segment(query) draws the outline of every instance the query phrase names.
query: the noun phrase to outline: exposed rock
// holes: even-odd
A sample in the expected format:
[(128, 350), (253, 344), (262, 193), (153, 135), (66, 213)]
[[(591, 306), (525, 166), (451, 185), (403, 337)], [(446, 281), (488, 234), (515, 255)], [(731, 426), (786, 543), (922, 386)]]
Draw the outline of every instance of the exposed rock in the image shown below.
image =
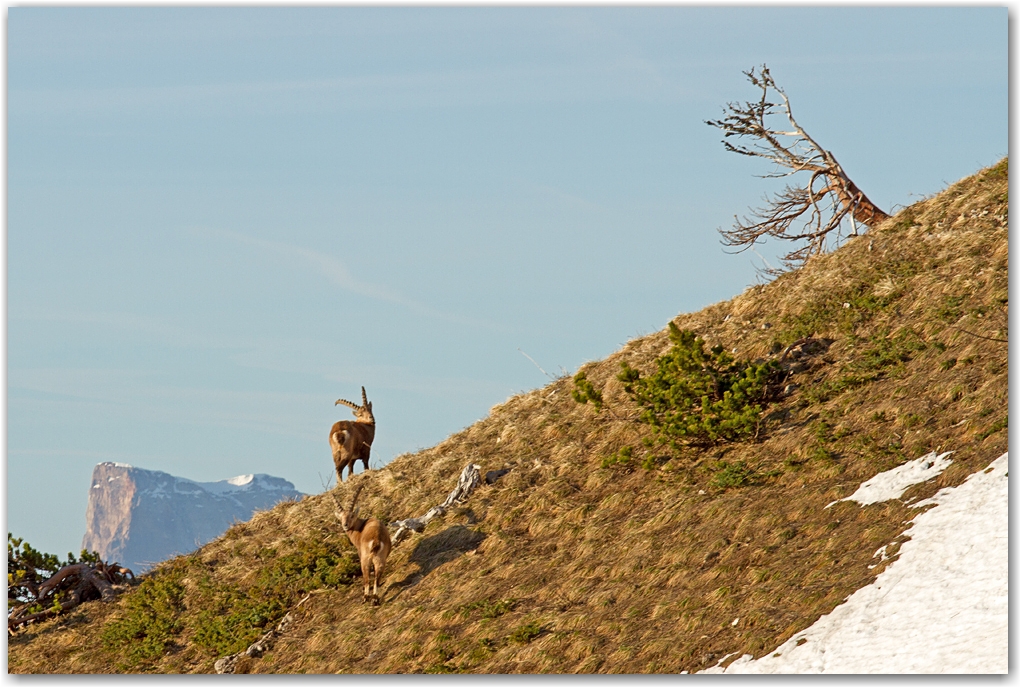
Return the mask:
[(302, 498), (302, 494), (288, 480), (263, 474), (243, 475), (216, 482), (197, 482), (163, 472), (143, 469), (120, 463), (104, 462), (94, 467), (86, 516), (87, 528), (82, 545), (83, 549), (98, 551), (103, 560), (119, 562), (136, 572), (141, 572), (174, 555), (187, 553), (221, 535), (234, 521), (247, 521), (257, 509), (268, 509), (282, 500)]

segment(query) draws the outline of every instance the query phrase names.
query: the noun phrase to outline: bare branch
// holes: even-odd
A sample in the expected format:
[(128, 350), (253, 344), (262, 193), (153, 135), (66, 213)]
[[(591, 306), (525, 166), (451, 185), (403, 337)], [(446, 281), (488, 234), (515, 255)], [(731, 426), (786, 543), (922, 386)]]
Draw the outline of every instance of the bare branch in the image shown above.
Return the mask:
[[(765, 64), (756, 73), (754, 68), (744, 73), (750, 82), (761, 90), (761, 98), (755, 102), (729, 103), (724, 110), (724, 118), (705, 122), (724, 131), (723, 147), (728, 151), (766, 160), (778, 168), (762, 178), (787, 178), (806, 172), (811, 174), (804, 183), (788, 185), (783, 191), (765, 200), (763, 207), (753, 209), (751, 218), (737, 219), (730, 230), (720, 230), (724, 245), (737, 247), (741, 251), (770, 236), (778, 239), (807, 242), (783, 257), (784, 270), (768, 269), (767, 273), (776, 274), (799, 265), (809, 257), (824, 252), (831, 237), (838, 243), (845, 220), (850, 224), (850, 235), (858, 235), (858, 225), (871, 226), (888, 218), (887, 214), (875, 206), (846, 174), (831, 152), (821, 147), (794, 118), (789, 98), (773, 79)], [(786, 117), (786, 127), (776, 129), (768, 122), (773, 116)], [(770, 90), (778, 94), (782, 104), (770, 101)], [(730, 136), (741, 140), (736, 143), (727, 140)]]
[[(98, 598), (105, 602), (113, 600), (116, 594), (113, 584), (125, 583), (128, 577), (134, 578), (133, 572), (116, 563), (108, 564), (98, 561), (66, 564), (38, 585), (21, 584), (29, 594), (12, 602), (11, 591), (9, 587), (8, 632), (12, 633), (18, 628), (28, 623), (53, 617), (76, 607), (82, 602)], [(48, 608), (39, 608), (46, 604), (50, 604)], [(9, 566), (13, 563), (9, 557)]]
[(459, 477), (457, 485), (442, 504), (434, 506), (422, 516), (393, 522), (391, 526), (397, 527), (392, 538), (394, 547), (413, 532), (422, 532), (427, 524), (434, 518), (442, 515), (450, 508), (465, 501), (481, 482), (479, 465), (469, 463), (462, 471)]

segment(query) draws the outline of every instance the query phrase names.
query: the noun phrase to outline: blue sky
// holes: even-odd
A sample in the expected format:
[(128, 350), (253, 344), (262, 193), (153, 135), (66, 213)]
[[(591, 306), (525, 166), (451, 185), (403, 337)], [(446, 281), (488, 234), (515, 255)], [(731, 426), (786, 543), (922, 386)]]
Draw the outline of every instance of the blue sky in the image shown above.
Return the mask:
[[(724, 253), (717, 232), (775, 187), (754, 176), (768, 169), (722, 150), (719, 131), (705, 125), (727, 102), (757, 97), (740, 72), (765, 62), (790, 97), (798, 120), (842, 165), (871, 199), (888, 212), (909, 204), (1007, 155), (1007, 10), (1003, 8), (760, 7), (542, 8), (14, 8), (7, 10), (7, 529), (61, 555), (80, 546), (91, 469), (109, 459), (207, 482), (259, 471), (290, 479), (302, 492), (317, 493), (333, 471), (327, 440), (329, 425), (351, 415), (333, 403), (366, 387), (379, 421), (373, 463), (434, 444), (477, 420), (512, 394), (544, 385), (549, 377), (606, 355), (637, 335), (661, 329), (672, 316), (732, 297), (756, 281), (757, 255)], [(784, 247), (758, 248), (769, 259)]]

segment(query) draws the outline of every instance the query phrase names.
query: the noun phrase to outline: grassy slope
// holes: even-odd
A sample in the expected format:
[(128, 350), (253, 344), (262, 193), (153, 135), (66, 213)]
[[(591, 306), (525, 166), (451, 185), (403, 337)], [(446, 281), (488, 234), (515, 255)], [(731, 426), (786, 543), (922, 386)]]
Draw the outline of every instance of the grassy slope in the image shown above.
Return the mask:
[[(794, 272), (674, 322), (747, 358), (765, 357), (807, 333), (833, 340), (827, 351), (811, 357), (791, 381), (799, 386), (769, 410), (761, 439), (673, 456), (641, 444), (648, 433), (615, 377), (622, 359), (646, 373), (670, 346), (665, 330), (632, 341), (607, 359), (585, 365), (588, 378), (604, 393), (607, 410), (573, 402), (570, 378), (510, 399), (483, 419), (437, 445), (353, 478), (366, 484), (361, 509), (391, 520), (420, 514), (446, 497), (467, 462), (510, 473), (393, 550), (383, 605), (363, 606), (351, 548), (338, 530), (327, 494), (258, 514), (195, 553), (161, 565), (145, 584), (111, 604), (91, 603), (61, 619), (31, 627), (9, 641), (10, 672), (210, 672), (216, 657), (238, 650), (313, 589), (269, 654), (239, 662), (238, 672), (672, 672), (700, 670), (730, 653), (762, 655), (831, 610), (885, 568), (871, 557), (880, 546), (898, 540), (913, 512), (901, 500), (867, 506), (827, 503), (852, 493), (864, 479), (932, 450), (954, 450), (954, 464), (935, 481), (908, 490), (904, 502), (960, 482), (1007, 449), (1007, 345), (1008, 306), (1007, 165), (1006, 160), (902, 211), (885, 224)], [(716, 485), (722, 460), (753, 468), (750, 485), (725, 490)], [(602, 467), (603, 458), (631, 445), (635, 464)], [(151, 657), (137, 648), (155, 642)]]

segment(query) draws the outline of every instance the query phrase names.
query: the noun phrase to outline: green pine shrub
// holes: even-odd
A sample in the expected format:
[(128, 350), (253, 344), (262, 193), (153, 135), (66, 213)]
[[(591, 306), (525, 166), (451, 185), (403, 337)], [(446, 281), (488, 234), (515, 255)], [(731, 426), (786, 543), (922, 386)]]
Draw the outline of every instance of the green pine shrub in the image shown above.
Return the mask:
[(126, 615), (107, 624), (102, 630), (101, 639), (107, 649), (117, 652), (125, 661), (119, 668), (132, 669), (161, 657), (174, 643), (175, 639), (184, 628), (184, 587), (181, 580), (184, 571), (176, 569), (146, 577), (137, 589), (124, 600)]
[(641, 422), (651, 425), (659, 441), (677, 448), (683, 445), (710, 445), (753, 437), (757, 433), (762, 410), (771, 401), (782, 372), (779, 363), (773, 360), (758, 362), (734, 359), (720, 344), (705, 351), (705, 342), (693, 332), (679, 329), (671, 322), (668, 327), (673, 349), (656, 360), (658, 370), (645, 378), (625, 362), (620, 363), (622, 370), (618, 377), (630, 397), (644, 409), (639, 418)]
[(894, 333), (890, 333), (885, 327), (866, 339), (850, 337), (848, 342), (857, 354), (851, 368), (867, 372), (875, 372), (899, 366), (911, 360), (914, 354), (927, 348), (927, 344), (917, 332), (908, 326)]
[[(38, 551), (27, 542), (8, 532), (8, 608), (9, 612), (16, 606), (30, 605), (27, 612), (36, 613), (45, 610), (41, 604), (35, 602), (35, 589), (63, 567), (80, 563), (94, 564), (100, 562), (100, 554), (82, 549), (78, 559), (69, 551), (66, 560), (60, 560), (56, 555)], [(62, 592), (53, 595), (53, 606), (59, 606), (64, 599)]]
[(983, 440), (989, 436), (1008, 427), (1008, 416), (1006, 416), (994, 423), (987, 429), (981, 432), (977, 436), (978, 440)]
[(530, 642), (541, 634), (543, 629), (538, 622), (532, 622), (526, 624), (520, 625), (511, 632), (510, 637), (514, 642), (521, 644), (526, 644)]
[(712, 484), (721, 489), (727, 489), (743, 487), (751, 484), (754, 470), (746, 465), (744, 461), (736, 461), (732, 463), (725, 461), (719, 461), (719, 469), (713, 477)]
[(601, 465), (602, 468), (609, 468), (614, 466), (618, 466), (628, 468), (632, 466), (633, 462), (633, 449), (629, 446), (625, 446), (618, 450), (618, 451), (603, 458)]
[(273, 626), (311, 590), (326, 588), (335, 588), (350, 584), (361, 574), (357, 554), (336, 542), (310, 537), (302, 540), (284, 540), (280, 545), (283, 550), (264, 548), (255, 552), (259, 564), (254, 574), (237, 583), (225, 583), (213, 574), (213, 567), (194, 555), (180, 557), (146, 576), (138, 587), (124, 597), (125, 614), (107, 624), (102, 631), (101, 640), (120, 670), (141, 671), (152, 669), (175, 643), (192, 643), (212, 656), (224, 656), (243, 650)]
[(332, 588), (350, 584), (360, 572), (357, 555), (320, 541), (311, 539), (293, 543), (296, 549), (282, 556), (274, 548), (259, 551), (259, 558), (265, 561), (251, 587), (215, 585), (207, 573), (200, 578), (198, 585), (200, 609), (189, 624), (195, 627), (194, 642), (216, 656), (228, 655), (243, 650), (283, 617), (289, 608), (298, 602), (302, 596), (313, 589)]
[(467, 618), (476, 610), (481, 612), (481, 617), (485, 619), (494, 619), (501, 616), (510, 611), (517, 605), (517, 600), (512, 598), (508, 598), (495, 601), (487, 599), (463, 605), (459, 608), (462, 617)]
[(572, 398), (577, 402), (582, 404), (591, 402), (597, 412), (601, 411), (603, 404), (603, 396), (601, 392), (597, 390), (587, 378), (585, 371), (579, 371), (573, 378), (575, 387), (571, 393)]
[[(35, 598), (30, 590), (43, 582), (62, 567), (61, 563), (55, 555), (38, 551), (22, 539), (14, 537), (9, 531), (8, 536), (8, 612), (15, 606), (30, 602)], [(36, 603), (29, 612), (37, 612), (45, 610)]]
[(267, 630), (267, 626), (282, 616), (287, 611), (279, 599), (271, 598), (259, 599), (235, 590), (219, 599), (213, 609), (203, 609), (196, 614), (197, 627), (193, 641), (218, 656), (227, 655), (243, 650)]

